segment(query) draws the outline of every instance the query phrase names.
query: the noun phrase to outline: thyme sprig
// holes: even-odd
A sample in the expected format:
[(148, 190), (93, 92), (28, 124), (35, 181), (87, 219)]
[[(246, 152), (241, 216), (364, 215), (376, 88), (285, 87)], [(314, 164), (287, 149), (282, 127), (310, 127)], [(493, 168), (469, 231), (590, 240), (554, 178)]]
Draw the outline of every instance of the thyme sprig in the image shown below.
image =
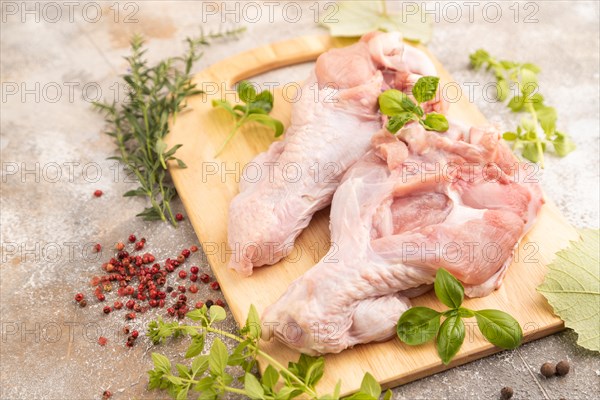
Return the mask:
[(128, 89), (125, 100), (120, 103), (115, 100), (111, 102), (94, 102), (93, 106), (105, 115), (108, 126), (105, 133), (114, 138), (118, 151), (118, 155), (110, 158), (120, 161), (141, 185), (137, 189), (126, 191), (124, 197), (139, 196), (148, 198), (151, 205), (137, 215), (146, 220), (157, 220), (168, 221), (176, 227), (177, 223), (169, 202), (176, 196), (176, 189), (169, 180), (167, 165), (169, 161), (176, 162), (179, 168), (186, 168), (185, 163), (174, 155), (181, 146), (181, 143), (169, 148), (163, 139), (169, 133), (169, 116), (175, 121), (176, 115), (186, 106), (185, 99), (189, 96), (202, 93), (191, 80), (191, 70), (193, 65), (203, 54), (201, 49), (209, 44), (209, 40), (218, 38), (235, 36), (245, 29), (244, 28), (216, 33), (202, 34), (196, 38), (186, 38), (187, 50), (182, 56), (165, 58), (152, 66), (144, 57), (147, 50), (142, 37), (136, 34), (131, 41), (131, 55), (125, 58), (129, 66), (128, 73), (121, 76)]

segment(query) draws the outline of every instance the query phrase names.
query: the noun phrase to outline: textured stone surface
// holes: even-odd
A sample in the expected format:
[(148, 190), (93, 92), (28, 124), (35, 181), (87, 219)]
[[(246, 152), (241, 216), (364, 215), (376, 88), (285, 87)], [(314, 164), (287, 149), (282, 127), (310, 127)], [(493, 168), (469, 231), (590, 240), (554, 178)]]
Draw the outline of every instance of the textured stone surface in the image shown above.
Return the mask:
[[(125, 323), (121, 314), (104, 315), (95, 300), (85, 309), (76, 308), (72, 299), (75, 292), (87, 289), (89, 278), (101, 272), (99, 259), (90, 251), (90, 242), (104, 244), (103, 259), (109, 257), (112, 244), (132, 233), (148, 238), (148, 248), (160, 261), (198, 242), (187, 220), (178, 230), (162, 223), (145, 223), (134, 216), (145, 205), (141, 199), (123, 199), (120, 194), (135, 187), (108, 157), (115, 150), (110, 138), (102, 134), (103, 118), (89, 108), (99, 86), (103, 97), (114, 99), (117, 76), (124, 72), (128, 37), (135, 32), (143, 33), (148, 39), (150, 61), (183, 52), (183, 38), (197, 33), (201, 25), (207, 30), (219, 28), (222, 13), (207, 16), (200, 2), (120, 2), (117, 16), (112, 2), (91, 3), (100, 7), (101, 17), (97, 18), (92, 7), (74, 6), (72, 23), (68, 6), (63, 4), (61, 18), (41, 3), (30, 2), (27, 6), (34, 14), (23, 14), (22, 3), (3, 2), (1, 32), (1, 79), (2, 83), (1, 124), (2, 185), (1, 208), (2, 259), (0, 287), (2, 331), (0, 393), (1, 398), (97, 399), (107, 387), (119, 398), (155, 398), (166, 394), (146, 391), (146, 371), (151, 365), (149, 344), (142, 335), (133, 351), (124, 348), (125, 336), (119, 332)], [(519, 23), (515, 23), (511, 3), (503, 3), (501, 20), (493, 24), (482, 17), (482, 4), (474, 9), (474, 20), (470, 23), (466, 7), (459, 22), (449, 22), (440, 6), (440, 17), (430, 47), (463, 87), (466, 82), (488, 83), (489, 75), (468, 69), (468, 53), (482, 46), (502, 58), (533, 61), (541, 67), (540, 87), (549, 104), (557, 106), (560, 128), (570, 133), (579, 148), (563, 160), (549, 155), (543, 177), (544, 190), (575, 226), (598, 227), (599, 9), (596, 1), (571, 3), (535, 2), (537, 23), (523, 24), (524, 17), (534, 9), (520, 5)], [(502, 386), (513, 386), (516, 398), (588, 399), (600, 390), (600, 358), (576, 346), (573, 332), (565, 332), (394, 389), (395, 399), (435, 398), (464, 399), (498, 398)], [(229, 55), (276, 40), (325, 31), (314, 24), (312, 2), (302, 4), (302, 18), (294, 24), (282, 20), (283, 3), (274, 8), (274, 22), (270, 23), (266, 6), (261, 21), (252, 24), (250, 11), (228, 14), (226, 26), (235, 25), (236, 15), (249, 30), (237, 41), (215, 42), (196, 66), (198, 70)], [(476, 89), (474, 100), (488, 118), (505, 129), (513, 128), (518, 118), (500, 104), (486, 101), (481, 91)], [(544, 379), (538, 372), (542, 362), (569, 359), (574, 369), (564, 378)], [(256, 80), (285, 82), (304, 78), (307, 64), (289, 70), (272, 72)], [(173, 358), (183, 356), (185, 341), (158, 348)], [(222, 296), (203, 285), (194, 300), (218, 299)], [(149, 312), (130, 325), (140, 329), (158, 314)], [(189, 261), (210, 272), (199, 251)], [(223, 322), (224, 329), (235, 331), (235, 322), (230, 318)], [(101, 334), (110, 340), (104, 348), (95, 343)], [(96, 188), (105, 191), (101, 199), (91, 196)], [(184, 211), (177, 201), (174, 208)], [(125, 20), (128, 15), (138, 22)], [(226, 6), (235, 9), (234, 1)], [(288, 8), (290, 18), (295, 10)]]

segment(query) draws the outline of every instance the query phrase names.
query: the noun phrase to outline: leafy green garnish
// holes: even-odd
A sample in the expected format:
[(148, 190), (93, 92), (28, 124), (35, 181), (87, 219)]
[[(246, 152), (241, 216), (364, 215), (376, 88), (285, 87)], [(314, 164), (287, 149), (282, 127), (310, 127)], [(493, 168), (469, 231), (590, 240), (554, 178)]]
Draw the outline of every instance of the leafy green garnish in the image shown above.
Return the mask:
[(404, 92), (394, 89), (387, 90), (380, 95), (378, 100), (381, 112), (389, 117), (386, 129), (392, 133), (397, 133), (404, 125), (410, 121), (418, 121), (426, 130), (444, 132), (448, 130), (449, 126), (447, 119), (444, 115), (433, 112), (425, 115), (423, 108), (419, 105), (435, 98), (440, 78), (431, 76), (420, 77), (413, 88), (412, 91), (413, 96), (419, 104), (414, 103)]
[[(386, 0), (374, 1), (341, 1), (325, 3), (320, 10), (317, 3), (311, 8), (318, 18), (319, 23), (329, 29), (332, 37), (357, 37), (373, 31), (379, 30), (387, 32), (398, 31), (402, 33), (405, 39), (413, 41), (426, 43), (431, 39), (432, 31), (432, 22), (421, 10), (416, 2), (404, 7), (405, 14), (389, 9)], [(398, 3), (392, 3), (393, 7)]]
[[(250, 307), (245, 326), (236, 335), (216, 328), (214, 324), (225, 319), (225, 310), (219, 306), (205, 307), (188, 312), (186, 316), (200, 325), (181, 325), (177, 322), (164, 322), (161, 318), (149, 324), (148, 336), (154, 344), (161, 344), (168, 338), (186, 335), (191, 337), (191, 342), (185, 357), (193, 359), (190, 366), (176, 364), (174, 373), (171, 361), (162, 354), (152, 353), (154, 368), (149, 371), (149, 389), (165, 389), (173, 399), (186, 399), (189, 392), (196, 392), (199, 399), (216, 399), (224, 397), (228, 393), (234, 393), (253, 399), (287, 400), (300, 396), (317, 399), (336, 400), (340, 398), (341, 380), (337, 384), (333, 393), (326, 395), (318, 394), (315, 388), (323, 376), (324, 368), (324, 357), (312, 357), (302, 354), (297, 362), (290, 362), (286, 368), (272, 356), (259, 348), (260, 330), (260, 320), (254, 306)], [(378, 400), (382, 388), (370, 374), (366, 372), (359, 391), (349, 398), (353, 399)], [(220, 336), (239, 343), (230, 353), (220, 337), (214, 337), (208, 354), (203, 354), (205, 339), (208, 334)], [(260, 357), (269, 363), (260, 380), (250, 372), (256, 364), (256, 357)], [(231, 384), (236, 380), (243, 384), (243, 388)], [(384, 399), (391, 399), (391, 391), (387, 390)], [(241, 370), (241, 375), (235, 376), (230, 373)]]
[(595, 351), (600, 351), (600, 336), (598, 326), (598, 315), (600, 308), (600, 289), (599, 230), (583, 229), (579, 230), (580, 240), (571, 242), (569, 247), (558, 252), (554, 261), (550, 264), (544, 282), (536, 289), (545, 296), (557, 315), (565, 322), (565, 326), (574, 330), (578, 335), (577, 343), (584, 348)]
[(265, 90), (257, 94), (253, 85), (246, 81), (241, 81), (236, 89), (241, 101), (245, 104), (232, 106), (227, 100), (212, 100), (213, 107), (218, 107), (223, 109), (231, 114), (236, 122), (235, 125), (222, 145), (215, 155), (216, 158), (219, 155), (234, 136), (240, 127), (246, 122), (253, 121), (271, 128), (275, 131), (275, 137), (279, 137), (283, 134), (284, 128), (283, 124), (278, 120), (268, 115), (271, 111), (273, 107), (273, 96), (270, 91)]
[(123, 103), (94, 102), (93, 106), (99, 111), (105, 114), (109, 128), (105, 133), (113, 137), (118, 147), (119, 155), (111, 158), (120, 161), (139, 183), (141, 187), (127, 192), (123, 196), (136, 196), (147, 197), (152, 205), (137, 215), (146, 220), (167, 220), (176, 227), (177, 223), (170, 206), (170, 202), (177, 194), (174, 186), (168, 183), (167, 161), (175, 161), (179, 168), (186, 168), (185, 163), (174, 155), (182, 145), (178, 144), (168, 149), (163, 139), (169, 133), (169, 117), (172, 116), (174, 122), (178, 112), (185, 108), (185, 99), (189, 96), (201, 93), (191, 81), (191, 70), (193, 63), (201, 57), (201, 48), (209, 44), (208, 39), (232, 36), (244, 30), (239, 29), (216, 34), (201, 35), (199, 38), (187, 39), (188, 48), (186, 53), (179, 57), (165, 59), (153, 66), (143, 57), (146, 52), (143, 39), (139, 36), (134, 36), (131, 41), (131, 55), (125, 58), (129, 66), (129, 72), (123, 76), (124, 83), (128, 86), (127, 97)]
[(513, 150), (521, 149), (521, 153), (524, 158), (544, 166), (544, 153), (551, 144), (556, 154), (562, 157), (575, 150), (575, 145), (568, 135), (557, 130), (556, 125), (557, 115), (555, 109), (544, 104), (544, 98), (539, 92), (538, 80), (537, 75), (541, 71), (539, 67), (531, 63), (518, 63), (510, 61), (496, 59), (483, 49), (480, 49), (470, 55), (471, 65), (476, 69), (483, 67), (493, 72), (496, 78), (497, 99), (503, 102), (507, 99), (512, 87), (516, 86), (518, 94), (511, 98), (506, 105), (514, 112), (526, 112), (530, 115), (522, 118), (515, 131), (504, 132), (503, 136), (505, 140), (513, 142)]
[[(522, 340), (522, 331), (518, 322), (507, 313), (497, 310), (484, 310), (476, 311), (461, 307), (464, 297), (464, 289), (461, 283), (445, 269), (441, 268), (437, 271), (434, 283), (435, 293), (438, 299), (450, 309), (442, 313), (426, 307), (413, 307), (402, 314), (397, 325), (397, 334), (400, 340), (409, 345), (419, 345), (435, 339), (438, 353), (443, 363), (448, 364), (457, 353), (464, 342), (465, 330), (462, 319), (476, 317), (478, 327), (486, 339), (493, 344), (501, 348), (510, 349), (518, 347)], [(445, 316), (445, 320), (440, 324), (441, 316)]]

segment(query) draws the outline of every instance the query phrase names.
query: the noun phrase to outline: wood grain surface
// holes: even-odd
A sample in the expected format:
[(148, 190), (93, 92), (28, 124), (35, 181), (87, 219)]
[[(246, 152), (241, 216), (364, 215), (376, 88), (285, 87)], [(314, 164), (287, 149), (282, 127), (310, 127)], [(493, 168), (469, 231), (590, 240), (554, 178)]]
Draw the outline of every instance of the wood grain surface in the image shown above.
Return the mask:
[[(291, 255), (274, 266), (256, 269), (251, 277), (243, 278), (225, 267), (230, 253), (227, 247), (227, 218), (229, 202), (237, 194), (242, 167), (274, 141), (272, 131), (256, 125), (245, 126), (218, 159), (213, 157), (234, 123), (228, 113), (211, 108), (211, 100), (225, 97), (224, 90), (230, 90), (236, 82), (274, 69), (312, 60), (331, 47), (346, 45), (352, 42), (335, 40), (327, 36), (310, 36), (276, 43), (239, 54), (215, 64), (196, 75), (194, 81), (208, 93), (188, 99), (188, 110), (178, 115), (168, 138), (169, 145), (183, 144), (177, 155), (189, 165), (185, 170), (170, 165), (170, 171), (180, 196), (213, 270), (220, 283), (230, 309), (238, 323), (243, 324), (250, 304), (254, 304), (260, 313), (283, 293), (291, 281), (313, 266), (326, 252), (329, 246), (328, 208), (317, 213), (308, 227), (300, 236)], [(535, 288), (542, 281), (547, 265), (553, 258), (556, 251), (567, 245), (569, 240), (576, 237), (576, 233), (550, 201), (542, 209), (538, 222), (521, 243), (502, 287), (486, 298), (466, 300), (465, 306), (474, 309), (496, 308), (511, 313), (522, 325), (526, 342), (563, 330), (563, 322), (553, 314), (551, 308)], [(501, 350), (484, 340), (476, 327), (474, 319), (465, 320), (466, 338), (461, 349), (449, 366), (442, 364), (432, 343), (415, 347), (406, 346), (396, 339), (383, 343), (360, 345), (336, 355), (326, 355), (326, 370), (318, 389), (323, 393), (331, 392), (338, 379), (343, 379), (342, 392), (346, 394), (358, 390), (364, 372), (369, 371), (386, 387), (402, 384), (485, 356)], [(475, 106), (463, 95), (461, 100), (451, 106), (450, 116), (475, 125), (486, 125), (486, 119)], [(264, 349), (284, 364), (298, 358), (298, 353), (273, 340), (262, 343)], [(280, 90), (274, 90), (275, 105), (272, 115), (288, 124), (292, 104), (284, 99)], [(441, 309), (433, 293), (414, 298), (413, 304)], [(453, 82), (452, 78), (434, 57), (429, 54), (439, 71), (442, 82)], [(234, 96), (231, 90), (226, 98), (233, 102)]]

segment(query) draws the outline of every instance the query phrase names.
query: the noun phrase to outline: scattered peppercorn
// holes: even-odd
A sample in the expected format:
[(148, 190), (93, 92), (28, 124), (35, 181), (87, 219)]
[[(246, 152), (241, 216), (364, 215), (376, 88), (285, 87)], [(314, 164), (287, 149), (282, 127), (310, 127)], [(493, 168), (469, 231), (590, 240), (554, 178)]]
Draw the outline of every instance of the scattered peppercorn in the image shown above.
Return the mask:
[(503, 387), (501, 390), (501, 398), (505, 400), (511, 399), (514, 393), (513, 389), (510, 387)]
[(80, 302), (84, 299), (84, 295), (81, 293), (77, 293), (75, 296), (75, 301), (79, 303)]
[(80, 307), (86, 307), (87, 303), (88, 302), (84, 299), (79, 302)]
[(547, 362), (541, 366), (540, 371), (543, 376), (547, 378), (551, 377), (556, 374), (556, 369), (553, 363)]
[(98, 243), (94, 245), (94, 248), (95, 252), (100, 252), (102, 248), (101, 244)]
[(106, 301), (105, 300), (105, 295), (101, 293), (100, 293), (96, 296), (97, 298), (100, 302)]
[(112, 397), (112, 393), (108, 390), (103, 391), (102, 400), (106, 400)]
[(194, 245), (190, 247), (190, 251), (192, 252), (196, 252), (198, 251), (198, 247)]
[(207, 308), (210, 308), (213, 304), (214, 306), (214, 302), (211, 300), (207, 300), (205, 304), (206, 304)]
[(136, 314), (132, 312), (125, 315), (126, 319), (131, 320), (136, 318)]
[(198, 275), (197, 275), (193, 273), (190, 276), (190, 281), (195, 282), (198, 280)]
[(190, 284), (189, 291), (192, 293), (197, 293), (198, 291), (198, 287), (194, 284), (192, 284), (191, 286)]
[(177, 213), (175, 216), (175, 219), (178, 221), (182, 221), (184, 218), (182, 214), (181, 213)]
[(94, 192), (94, 196), (97, 197), (101, 197), (103, 194), (102, 190), (95, 190)]
[(199, 279), (204, 283), (208, 283), (210, 280), (210, 276), (208, 274), (204, 273), (200, 275), (199, 274)]
[(114, 304), (114, 309), (119, 310), (123, 307), (123, 303), (120, 301), (115, 301)]
[(105, 346), (106, 345), (108, 340), (107, 339), (106, 337), (101, 336), (98, 340), (98, 344), (101, 346)]
[(568, 374), (570, 370), (570, 365), (568, 361), (564, 360), (559, 362), (558, 362), (556, 366), (556, 375), (560, 376), (564, 376)]
[(187, 275), (187, 272), (183, 270), (180, 270), (178, 274), (181, 279), (185, 279)]
[(144, 248), (144, 242), (140, 242), (142, 241), (135, 243), (135, 248), (136, 250), (140, 250)]
[(130, 234), (132, 235), (129, 235), (128, 239), (130, 243), (134, 243), (136, 240), (136, 236), (134, 234)]
[(190, 268), (190, 272), (193, 274), (198, 274), (199, 270), (199, 267), (195, 266), (193, 266)]
[(135, 330), (131, 332), (131, 336), (136, 339), (138, 338), (139, 334), (140, 333), (136, 330)]
[(106, 314), (109, 314), (112, 310), (110, 306), (106, 306), (103, 308), (103, 312)]
[(181, 255), (182, 255), (186, 258), (188, 258), (189, 257), (191, 253), (189, 249), (183, 249), (181, 253)]
[(224, 301), (220, 299), (217, 299), (215, 303), (217, 305), (221, 307), (224, 307), (225, 305)]
[(119, 242), (115, 244), (115, 249), (118, 251), (122, 251), (125, 247), (125, 245), (121, 242)]
[(123, 333), (125, 334), (129, 334), (130, 332), (130, 328), (129, 326), (125, 326), (123, 329)]
[(204, 305), (204, 303), (200, 301), (199, 301), (195, 304), (195, 308), (197, 309), (201, 309)]
[(210, 283), (210, 288), (213, 290), (219, 290), (220, 288), (220, 286), (218, 282), (216, 281)]
[(178, 265), (184, 262), (185, 262), (185, 257), (183, 255), (179, 255), (178, 257), (177, 255), (177, 259)]

